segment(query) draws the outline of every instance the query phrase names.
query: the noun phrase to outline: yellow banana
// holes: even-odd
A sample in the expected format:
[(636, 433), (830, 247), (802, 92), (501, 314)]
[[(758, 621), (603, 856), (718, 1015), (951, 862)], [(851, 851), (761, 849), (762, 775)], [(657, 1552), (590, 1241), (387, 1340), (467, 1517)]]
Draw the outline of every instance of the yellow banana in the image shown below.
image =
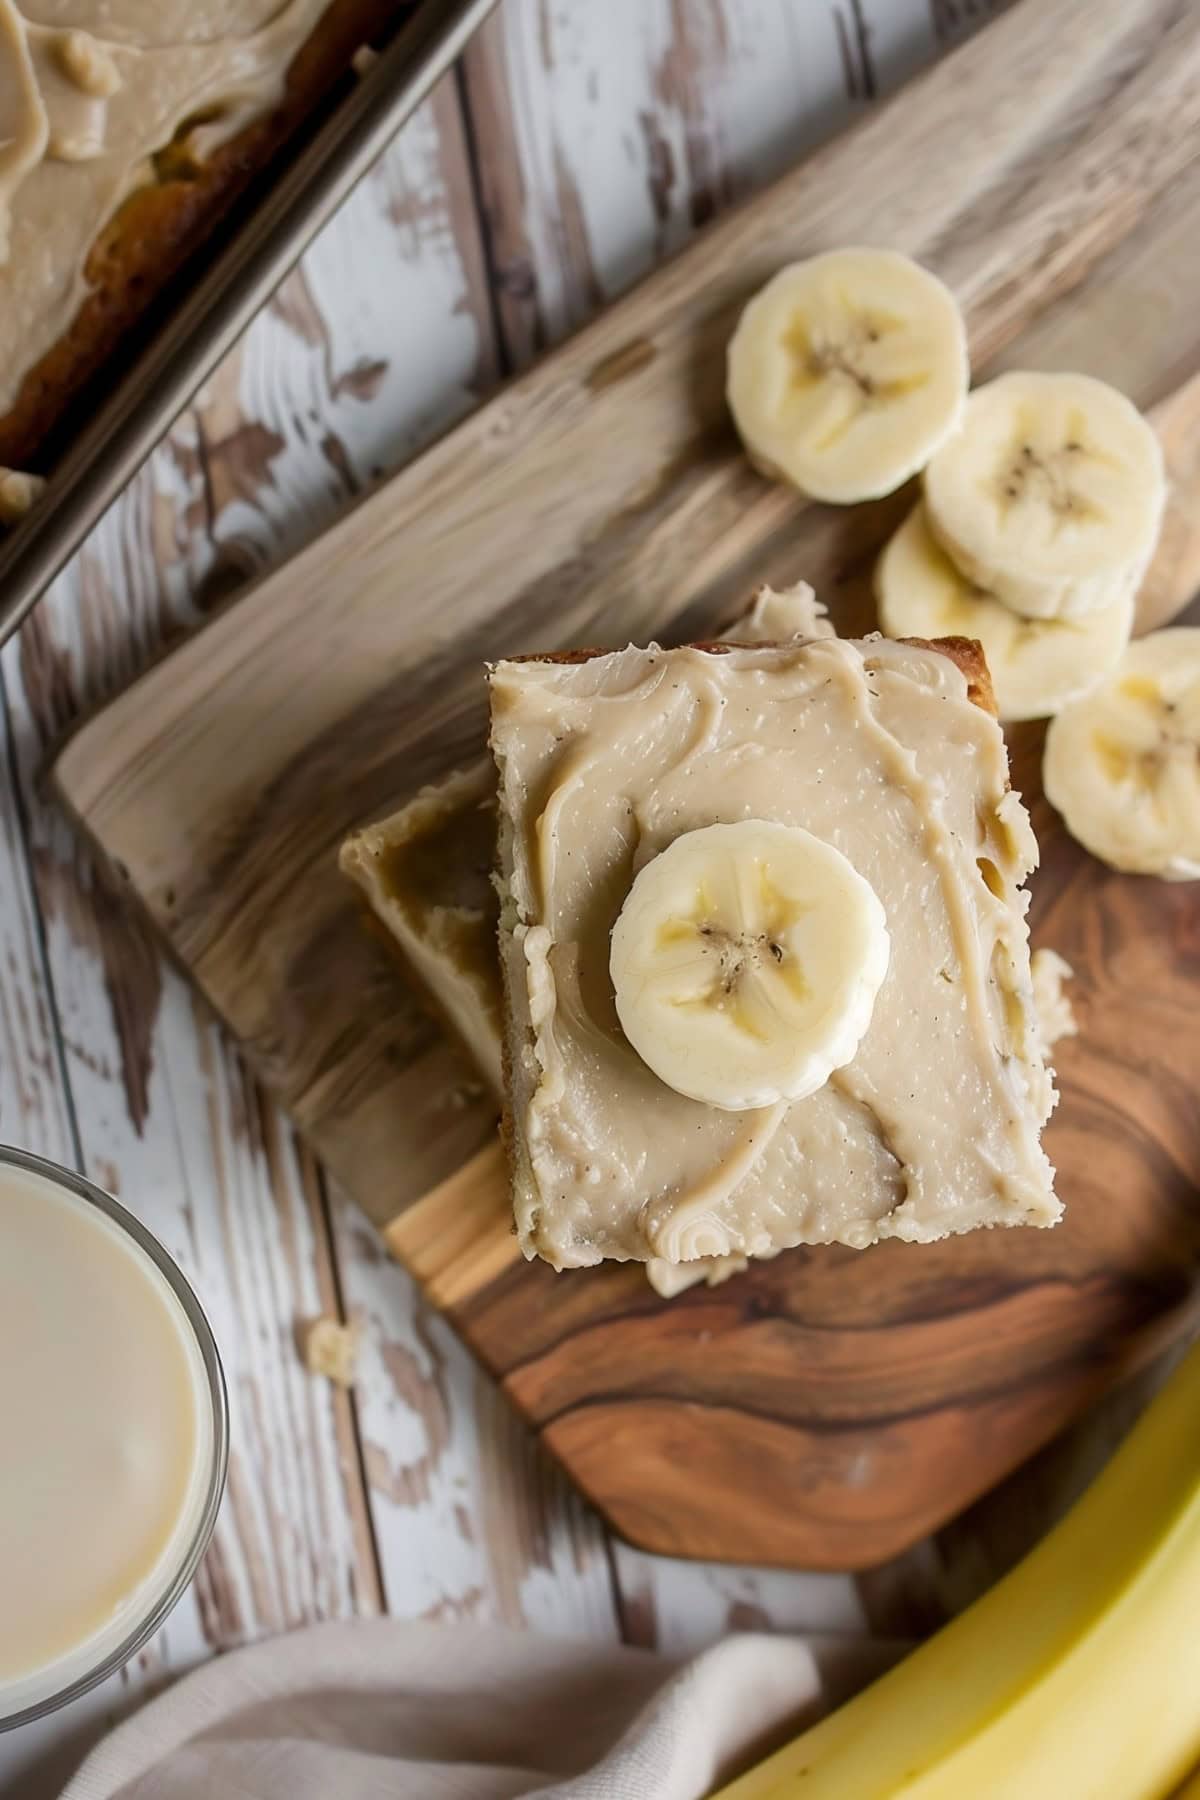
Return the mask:
[[(1188, 1354), (1113, 1459), (1072, 1511), (1007, 1577), (880, 1681), (722, 1792), (717, 1800), (1164, 1800), (1200, 1759), (1200, 1343)], [(1189, 1800), (1200, 1800), (1200, 1781), (1184, 1789)]]

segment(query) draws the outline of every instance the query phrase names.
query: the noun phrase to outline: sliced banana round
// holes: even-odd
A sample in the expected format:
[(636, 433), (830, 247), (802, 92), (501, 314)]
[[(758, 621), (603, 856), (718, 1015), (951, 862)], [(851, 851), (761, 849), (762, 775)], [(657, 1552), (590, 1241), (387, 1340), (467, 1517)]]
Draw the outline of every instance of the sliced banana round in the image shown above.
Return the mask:
[(1013, 372), (980, 387), (969, 397), (961, 429), (940, 448), (925, 471), (924, 486), (931, 529), (968, 579), (1020, 613), (1033, 618), (1075, 617), (1108, 606), (1139, 582), (1157, 542), (1166, 495), (1163, 453), (1153, 429), (1125, 396), (1103, 382), (1084, 375)]
[(969, 378), (965, 328), (956, 300), (940, 280), (907, 257), (888, 249), (850, 248), (823, 253), (783, 269), (746, 305), (729, 346), (727, 396), (735, 423), (751, 458), (770, 476), (782, 478), (817, 500), (847, 504), (888, 494), (917, 472), (961, 420)]
[(838, 849), (800, 828), (759, 819), (702, 827), (678, 838), (638, 873), (612, 932), (610, 969), (620, 1023), (633, 1049), (660, 1079), (680, 1093), (723, 1110), (740, 1111), (807, 1096), (852, 1058), (867, 1027), (888, 965), (890, 945), (884, 909), (871, 887)]
[(1152, 634), (1131, 644), (1115, 671), (1092, 693), (1063, 710), (1048, 729), (1043, 774), (1046, 796), (1061, 814), (1072, 835), (1092, 853), (1115, 868), (1175, 880), (1200, 880), (1200, 628), (1173, 628)]
[(1089, 691), (1118, 661), (1131, 636), (1135, 599), (1132, 587), (1105, 608), (1075, 619), (1026, 619), (975, 586), (952, 563), (930, 532), (925, 507), (918, 505), (887, 544), (877, 564), (875, 581), (881, 628), (888, 637), (967, 636), (981, 643), (991, 674), (1000, 719), (1013, 722), (1052, 716), (1066, 703)]

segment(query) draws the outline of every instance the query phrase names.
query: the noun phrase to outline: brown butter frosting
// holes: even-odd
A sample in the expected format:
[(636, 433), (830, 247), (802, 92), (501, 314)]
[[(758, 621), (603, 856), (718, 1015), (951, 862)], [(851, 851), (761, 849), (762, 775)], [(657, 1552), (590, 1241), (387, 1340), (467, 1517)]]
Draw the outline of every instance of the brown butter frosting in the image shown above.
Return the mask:
[[(880, 640), (825, 641), (778, 649), (627, 651), (575, 665), (499, 664), (493, 673), (493, 745), (500, 770), (508, 871), (503, 940), (514, 1033), (512, 1100), (516, 1123), (518, 1227), (525, 1249), (563, 1268), (617, 1258), (765, 1255), (797, 1243), (839, 1242), (859, 1248), (885, 1236), (925, 1240), (987, 1224), (1052, 1224), (1060, 1213), (1039, 1132), (1055, 1100), (1034, 1016), (1022, 882), (1036, 862), (1036, 845), (1020, 800), (1008, 790), (1005, 744), (996, 721), (970, 702), (960, 670), (941, 654)], [(724, 1114), (681, 1097), (656, 1079), (622, 1038), (606, 969), (609, 931), (637, 869), (683, 831), (746, 816), (802, 825), (836, 845), (873, 886), (887, 910), (893, 961), (856, 1058), (809, 1099), (750, 1113)]]

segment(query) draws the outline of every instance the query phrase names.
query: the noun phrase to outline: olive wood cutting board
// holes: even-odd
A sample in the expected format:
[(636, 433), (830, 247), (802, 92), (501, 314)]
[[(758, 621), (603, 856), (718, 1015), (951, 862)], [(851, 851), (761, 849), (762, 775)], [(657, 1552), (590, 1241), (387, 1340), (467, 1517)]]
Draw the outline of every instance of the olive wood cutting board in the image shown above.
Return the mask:
[(1111, 379), (1152, 412), (1171, 462), (1174, 503), (1141, 608), (1143, 625), (1180, 611), (1200, 573), (1200, 11), (1157, 0), (1024, 0), (961, 50), (735, 213), (356, 507), (286, 568), (269, 575), (82, 728), (57, 759), (57, 789), (323, 1156), (548, 1445), (618, 1530), (654, 1551), (815, 1567), (864, 1567), (900, 1551), (959, 1509), (1061, 1427), (1118, 1368), (1170, 1333), (1200, 1261), (1200, 889), (1109, 874), (1070, 842), (1038, 791), (1039, 729), (1013, 734), (1014, 780), (1030, 799), (1043, 845), (1033, 931), (1073, 963), (1080, 1037), (1060, 1046), (1062, 1101), (1048, 1134), (1068, 1217), (1058, 1230), (985, 1233), (939, 1245), (793, 1251), (713, 1290), (661, 1303), (631, 1267), (564, 1274), (522, 1263), (510, 1233), (493, 1115), (469, 1072), (421, 1011), (334, 865), (341, 837), (481, 751), (484, 658), (563, 646), (710, 636), (762, 580), (811, 579), (843, 632), (871, 625), (870, 564), (912, 495), (845, 512), (816, 508), (758, 477), (740, 453), (722, 403), (724, 345), (744, 299), (784, 261), (841, 242), (887, 243), (916, 254), (950, 282), (966, 311), (976, 374), (1005, 365), (1079, 368)]

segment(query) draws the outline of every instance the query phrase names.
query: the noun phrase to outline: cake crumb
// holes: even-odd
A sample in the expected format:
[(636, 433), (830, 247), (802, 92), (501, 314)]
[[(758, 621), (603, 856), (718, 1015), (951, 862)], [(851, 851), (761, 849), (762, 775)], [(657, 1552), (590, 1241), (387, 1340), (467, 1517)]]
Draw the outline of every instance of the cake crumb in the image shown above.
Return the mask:
[(1073, 978), (1074, 969), (1059, 953), (1050, 948), (1039, 948), (1032, 953), (1030, 966), (1036, 1019), (1043, 1046), (1047, 1054), (1061, 1038), (1078, 1035), (1078, 1027), (1070, 1001), (1064, 990), (1064, 983)]
[(116, 94), (123, 83), (117, 63), (109, 51), (85, 30), (73, 29), (65, 33), (59, 42), (58, 51), (59, 61), (64, 74), (80, 91), (92, 98), (108, 99)]
[(339, 1387), (350, 1388), (355, 1379), (360, 1333), (357, 1325), (343, 1323), (330, 1316), (322, 1316), (307, 1324), (303, 1339), (303, 1357), (306, 1366), (311, 1373), (325, 1377)]
[(79, 163), (94, 160), (103, 153), (103, 145), (98, 138), (86, 136), (72, 136), (51, 131), (47, 144), (47, 156), (54, 160), (71, 163)]
[(718, 1286), (731, 1276), (748, 1268), (748, 1258), (738, 1253), (721, 1256), (701, 1257), (688, 1262), (675, 1263), (663, 1258), (651, 1258), (645, 1265), (649, 1284), (660, 1297), (669, 1300), (702, 1282), (710, 1288)]
[(24, 471), (0, 467), (0, 524), (9, 525), (15, 524), (26, 516), (45, 489), (46, 483), (43, 477)]

